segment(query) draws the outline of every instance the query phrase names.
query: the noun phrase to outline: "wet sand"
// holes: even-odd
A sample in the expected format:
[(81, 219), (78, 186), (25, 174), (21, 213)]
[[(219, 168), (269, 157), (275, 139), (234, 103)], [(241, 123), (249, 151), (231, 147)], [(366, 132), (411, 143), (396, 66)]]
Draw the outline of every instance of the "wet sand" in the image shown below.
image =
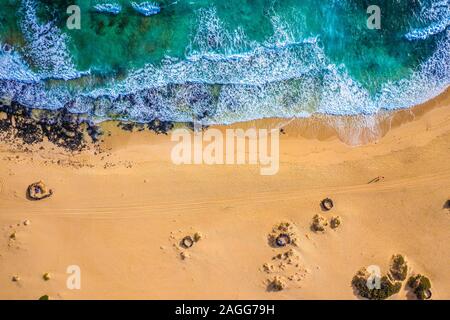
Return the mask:
[[(73, 155), (45, 141), (25, 149), (3, 140), (0, 150), (0, 299), (37, 299), (46, 293), (52, 299), (156, 299), (196, 299), (200, 298), (259, 299), (358, 299), (351, 286), (351, 279), (361, 267), (378, 264), (384, 273), (392, 254), (400, 253), (406, 256), (412, 273), (423, 273), (432, 280), (434, 299), (450, 299), (450, 255), (450, 210), (443, 207), (450, 196), (450, 95), (448, 91), (434, 100), (415, 108), (365, 118), (361, 130), (361, 117), (342, 117), (320, 116), (294, 120), (270, 119), (229, 126), (233, 128), (273, 127), (283, 123), (284, 134), (280, 134), (280, 170), (275, 176), (262, 176), (257, 165), (174, 165), (169, 157), (175, 143), (170, 141), (170, 135), (157, 135), (148, 131), (130, 132), (119, 129), (114, 122), (103, 123), (104, 141), (97, 146)], [(289, 222), (295, 232), (297, 245), (277, 249), (269, 244), (268, 237), (274, 226), (284, 221)], [(51, 197), (40, 201), (29, 201), (26, 196), (27, 185), (42, 179), (54, 192)], [(311, 230), (312, 217), (317, 213), (327, 218), (340, 215), (343, 223), (336, 229), (327, 228), (322, 234)], [(81, 270), (81, 290), (69, 290), (66, 285), (69, 265), (78, 265)], [(192, 236), (199, 231), (203, 237), (188, 250), (178, 244), (184, 236)], [(287, 285), (281, 292), (268, 291), (268, 280), (281, 276)], [(320, 209), (320, 200), (326, 197), (334, 199), (334, 208), (326, 212)], [(290, 250), (294, 252), (290, 261), (273, 258)], [(404, 286), (393, 299), (411, 298)], [(380, 175), (385, 178), (375, 183), (367, 183)], [(49, 272), (52, 278), (45, 282), (43, 274)], [(14, 275), (21, 277), (18, 282), (11, 281)]]

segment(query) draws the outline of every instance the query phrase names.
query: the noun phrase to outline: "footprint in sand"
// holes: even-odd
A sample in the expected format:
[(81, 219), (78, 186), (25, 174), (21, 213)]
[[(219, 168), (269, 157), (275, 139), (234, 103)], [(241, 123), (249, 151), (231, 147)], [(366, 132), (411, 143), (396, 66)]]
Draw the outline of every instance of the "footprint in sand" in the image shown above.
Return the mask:
[(383, 176), (379, 176), (369, 181), (368, 184), (377, 183), (384, 180), (386, 178)]

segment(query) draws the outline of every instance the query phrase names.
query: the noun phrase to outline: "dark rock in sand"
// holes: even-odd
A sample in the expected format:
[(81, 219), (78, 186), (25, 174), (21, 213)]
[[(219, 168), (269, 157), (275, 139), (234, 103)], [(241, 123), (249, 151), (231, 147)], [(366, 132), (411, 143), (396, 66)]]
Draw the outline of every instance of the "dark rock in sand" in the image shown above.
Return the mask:
[(275, 276), (272, 280), (269, 281), (267, 289), (269, 291), (280, 291), (284, 290), (287, 286), (286, 282), (285, 281), (282, 277), (278, 276)]
[(40, 181), (30, 185), (27, 190), (27, 195), (29, 199), (34, 200), (41, 200), (49, 197), (53, 194), (52, 190), (47, 187), (42, 181)]
[(335, 216), (331, 218), (330, 223), (331, 228), (334, 229), (338, 228), (341, 225), (342, 221), (342, 220), (340, 216)]
[(158, 134), (163, 134), (167, 135), (168, 132), (172, 130), (174, 126), (173, 122), (165, 121), (161, 121), (156, 119), (147, 123), (147, 127), (152, 131), (153, 131)]
[(296, 230), (293, 224), (289, 222), (281, 222), (273, 227), (271, 232), (268, 236), (268, 242), (270, 246), (275, 248), (278, 247), (282, 247), (288, 245), (298, 246), (298, 239)]
[(117, 124), (117, 128), (118, 127), (125, 131), (133, 132), (135, 125), (132, 123), (120, 122)]
[(17, 138), (21, 140), (26, 144), (32, 144), (41, 142), (46, 138), (52, 143), (69, 151), (81, 151), (86, 145), (86, 137), (89, 136), (95, 143), (100, 133), (98, 127), (88, 120), (85, 115), (75, 114), (69, 113), (66, 109), (58, 110), (42, 110), (26, 108), (12, 101), (11, 105), (0, 104), (0, 112), (6, 113), (6, 119), (0, 120), (0, 133), (7, 138)]
[(276, 245), (279, 247), (283, 247), (291, 243), (291, 240), (289, 235), (284, 233), (281, 233), (275, 240)]
[(181, 245), (185, 248), (187, 249), (188, 248), (192, 247), (194, 243), (194, 241), (191, 236), (188, 236), (184, 237), (181, 241)]
[(448, 200), (447, 200), (444, 204), (443, 208), (446, 209), (450, 209), (450, 199)]
[(203, 237), (203, 234), (200, 232), (196, 232), (194, 235), (194, 241), (196, 242), (200, 241)]
[(328, 224), (327, 220), (322, 216), (317, 214), (313, 217), (313, 221), (311, 227), (313, 231), (318, 232), (324, 232), (325, 230), (325, 228)]
[(21, 119), (17, 121), (15, 127), (17, 130), (16, 137), (20, 138), (26, 144), (33, 144), (38, 143), (43, 141), (43, 131), (41, 127), (33, 121), (27, 120), (24, 118), (18, 118)]
[(332, 209), (334, 205), (332, 200), (330, 198), (326, 198), (321, 201), (321, 206), (323, 210), (328, 211)]
[[(52, 143), (69, 151), (80, 151), (85, 148), (87, 142), (86, 138), (90, 137), (93, 142), (97, 142), (101, 134), (100, 127), (93, 123), (88, 114), (77, 114), (69, 112), (74, 102), (69, 102), (62, 108), (57, 110), (35, 109), (25, 107), (14, 101), (2, 99), (0, 102), (0, 112), (6, 113), (6, 119), (0, 119), (0, 132), (3, 138), (17, 138), (21, 140), (26, 144), (32, 144), (41, 142), (46, 138)], [(118, 126), (124, 130), (132, 131), (136, 128), (139, 132), (146, 128), (158, 134), (166, 134), (175, 127), (173, 122), (155, 119), (145, 123), (120, 122)], [(130, 100), (129, 102), (134, 104), (132, 97), (123, 97), (120, 99)]]

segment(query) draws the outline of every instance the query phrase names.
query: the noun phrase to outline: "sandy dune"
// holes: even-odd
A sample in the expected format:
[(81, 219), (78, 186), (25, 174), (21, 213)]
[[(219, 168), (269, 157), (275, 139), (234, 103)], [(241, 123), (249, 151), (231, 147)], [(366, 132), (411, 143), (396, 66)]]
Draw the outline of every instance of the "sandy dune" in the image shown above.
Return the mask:
[[(290, 122), (284, 129), (286, 134), (280, 136), (280, 171), (274, 176), (261, 176), (257, 165), (173, 165), (169, 158), (173, 144), (168, 136), (142, 132), (127, 132), (117, 129), (115, 123), (103, 123), (106, 134), (100, 147), (72, 156), (48, 143), (34, 146), (30, 152), (24, 152), (5, 142), (0, 147), (0, 299), (36, 299), (47, 293), (51, 299), (146, 298), (315, 299), (357, 299), (351, 286), (352, 276), (363, 266), (378, 265), (385, 271), (392, 253), (403, 253), (407, 258), (412, 272), (427, 274), (433, 283), (433, 299), (450, 299), (450, 210), (443, 207), (450, 195), (450, 96), (448, 92), (435, 100), (411, 110), (382, 115), (365, 121), (366, 129), (354, 131), (355, 124), (362, 119), (323, 117)], [(283, 221), (291, 222), (298, 238), (298, 247), (278, 249), (270, 246), (267, 238), (273, 226)], [(54, 191), (53, 197), (40, 201), (28, 201), (25, 188), (31, 183), (43, 179)], [(322, 234), (311, 231), (311, 220), (316, 213), (328, 219), (338, 214), (343, 224), (335, 230), (329, 228)], [(297, 260), (268, 274), (263, 267), (265, 263), (276, 263), (272, 258), (290, 248), (295, 250)], [(66, 268), (77, 264), (81, 269), (81, 290), (68, 290)], [(286, 278), (287, 288), (279, 292), (268, 292), (266, 281), (275, 275)], [(204, 237), (188, 250), (180, 249), (178, 245), (182, 238), (200, 231)], [(331, 197), (336, 205), (331, 211), (323, 213), (318, 203), (325, 197)], [(279, 120), (267, 120), (239, 125), (233, 127), (264, 126)], [(343, 130), (335, 129), (337, 125), (353, 130), (352, 140)], [(409, 298), (404, 287), (393, 299)], [(45, 272), (52, 274), (48, 282), (41, 278)], [(367, 183), (378, 176), (385, 178), (376, 183)], [(181, 259), (180, 252), (189, 252), (189, 258)], [(15, 274), (21, 278), (18, 282), (10, 281)], [(32, 222), (27, 227), (22, 223), (28, 219)], [(16, 240), (9, 239), (15, 231)]]

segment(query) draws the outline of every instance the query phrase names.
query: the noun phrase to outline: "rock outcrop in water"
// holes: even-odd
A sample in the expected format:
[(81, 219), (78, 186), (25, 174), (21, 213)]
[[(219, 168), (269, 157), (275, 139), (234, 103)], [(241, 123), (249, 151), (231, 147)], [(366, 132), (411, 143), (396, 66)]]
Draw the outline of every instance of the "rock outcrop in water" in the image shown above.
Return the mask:
[[(64, 108), (56, 110), (33, 109), (24, 107), (16, 102), (0, 100), (0, 135), (3, 140), (10, 140), (17, 139), (25, 145), (30, 145), (42, 142), (46, 139), (51, 143), (68, 151), (81, 151), (87, 148), (89, 142), (96, 143), (100, 138), (102, 134), (100, 127), (93, 122), (88, 115), (82, 114), (71, 113)], [(141, 131), (147, 129), (158, 134), (166, 134), (175, 127), (173, 122), (155, 120), (144, 123), (121, 122), (117, 125), (124, 130), (132, 131), (136, 128)]]

